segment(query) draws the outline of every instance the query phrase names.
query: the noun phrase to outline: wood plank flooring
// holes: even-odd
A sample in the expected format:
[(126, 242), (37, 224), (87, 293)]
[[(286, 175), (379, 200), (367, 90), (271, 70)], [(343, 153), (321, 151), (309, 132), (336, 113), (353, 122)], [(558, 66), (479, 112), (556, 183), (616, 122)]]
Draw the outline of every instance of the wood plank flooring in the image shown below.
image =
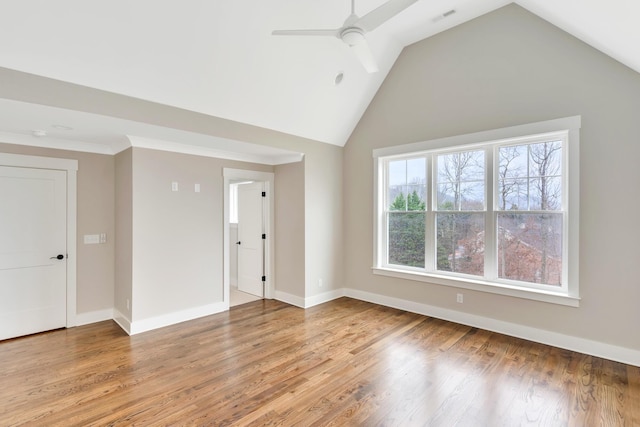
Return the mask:
[(239, 306), (223, 313), (129, 337), (112, 321), (0, 342), (0, 426), (28, 425), (47, 426), (154, 426), (158, 425), (231, 426), (552, 426), (640, 426), (640, 368), (635, 367), (356, 300), (343, 298), (305, 310), (272, 300), (259, 301)]

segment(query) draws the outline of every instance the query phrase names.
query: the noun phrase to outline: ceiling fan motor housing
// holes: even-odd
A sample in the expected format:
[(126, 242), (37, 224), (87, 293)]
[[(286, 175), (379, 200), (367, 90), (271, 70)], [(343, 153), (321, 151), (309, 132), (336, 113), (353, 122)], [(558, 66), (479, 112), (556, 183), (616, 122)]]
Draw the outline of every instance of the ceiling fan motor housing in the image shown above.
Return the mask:
[(357, 27), (348, 27), (340, 32), (340, 37), (344, 42), (350, 46), (354, 46), (359, 45), (365, 43), (364, 31)]

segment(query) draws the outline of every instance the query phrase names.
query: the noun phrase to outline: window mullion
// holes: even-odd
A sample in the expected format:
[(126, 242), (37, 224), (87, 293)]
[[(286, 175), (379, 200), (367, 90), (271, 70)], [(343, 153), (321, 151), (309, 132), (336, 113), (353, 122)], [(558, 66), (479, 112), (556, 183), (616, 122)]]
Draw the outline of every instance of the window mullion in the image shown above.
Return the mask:
[(497, 231), (496, 226), (497, 222), (496, 213), (496, 193), (498, 186), (498, 173), (496, 169), (500, 165), (496, 158), (498, 151), (497, 147), (487, 147), (485, 154), (486, 163), (485, 172), (486, 185), (485, 228), (485, 244), (484, 275), (487, 280), (493, 280), (497, 278)]
[(425, 270), (431, 272), (435, 270), (436, 249), (435, 232), (436, 234), (435, 225), (434, 202), (434, 196), (433, 185), (435, 185), (435, 180), (434, 175), (435, 173), (434, 156), (430, 154), (425, 157), (427, 174), (426, 175), (426, 199), (425, 230)]

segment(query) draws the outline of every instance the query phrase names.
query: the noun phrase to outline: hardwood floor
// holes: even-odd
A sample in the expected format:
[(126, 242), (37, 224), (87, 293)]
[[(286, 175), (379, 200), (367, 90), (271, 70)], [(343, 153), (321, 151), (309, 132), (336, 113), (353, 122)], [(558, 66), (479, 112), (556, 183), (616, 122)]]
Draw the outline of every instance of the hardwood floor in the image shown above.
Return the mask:
[(85, 426), (121, 425), (310, 426), (360, 425), (365, 426), (640, 426), (640, 368), (588, 356), (498, 334), (346, 298), (304, 310), (271, 300), (259, 301), (235, 307), (228, 312), (129, 337), (112, 321), (0, 342), (0, 425)]

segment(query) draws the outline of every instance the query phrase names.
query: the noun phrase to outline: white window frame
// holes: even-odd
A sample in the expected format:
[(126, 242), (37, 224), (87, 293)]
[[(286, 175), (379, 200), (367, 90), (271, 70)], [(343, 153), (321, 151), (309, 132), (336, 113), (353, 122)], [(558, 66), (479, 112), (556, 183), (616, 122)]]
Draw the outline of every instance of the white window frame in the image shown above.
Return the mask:
[[(373, 273), (379, 275), (431, 283), (576, 307), (579, 305), (579, 131), (581, 124), (580, 116), (570, 117), (470, 134), (373, 150), (374, 164), (374, 228)], [(428, 263), (436, 258), (433, 252), (435, 234), (427, 232), (425, 237), (427, 258), (425, 269), (387, 264), (387, 229), (385, 195), (388, 188), (386, 172), (388, 162), (393, 160), (425, 157), (427, 162), (427, 180), (426, 215), (427, 227), (435, 223), (433, 184), (435, 179), (435, 156), (448, 152), (456, 152), (481, 148), (485, 150), (486, 179), (485, 188), (485, 229), (485, 236), (495, 235), (498, 211), (496, 192), (498, 188), (498, 179), (493, 162), (496, 150), (502, 146), (527, 144), (562, 139), (563, 179), (562, 197), (563, 231), (563, 248), (562, 283), (560, 287), (497, 278), (497, 272), (493, 265), (496, 240), (487, 238), (485, 252), (491, 254), (485, 258), (485, 277), (438, 271)]]

